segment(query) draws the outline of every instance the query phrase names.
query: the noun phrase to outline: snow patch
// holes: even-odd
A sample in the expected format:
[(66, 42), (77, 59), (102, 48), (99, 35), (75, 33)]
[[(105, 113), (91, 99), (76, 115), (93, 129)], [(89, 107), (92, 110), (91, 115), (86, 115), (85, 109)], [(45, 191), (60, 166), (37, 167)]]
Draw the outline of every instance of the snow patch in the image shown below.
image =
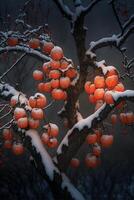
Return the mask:
[(54, 171), (56, 171), (59, 175), (59, 171), (58, 170), (54, 165), (51, 158), (50, 157), (44, 147), (39, 136), (38, 132), (35, 130), (31, 129), (27, 131), (26, 132), (26, 136), (29, 136), (31, 138), (32, 144), (36, 149), (36, 151), (40, 154), (42, 161), (43, 164), (46, 172), (49, 177), (51, 181), (53, 181), (54, 175)]
[(120, 40), (119, 39), (117, 35), (111, 35), (113, 36), (109, 37), (102, 38), (95, 42), (96, 41), (92, 41), (90, 44), (90, 48), (88, 49), (92, 50), (96, 48), (97, 46), (101, 46), (102, 44), (106, 44), (110, 42), (114, 42), (112, 43), (116, 42), (114, 43), (118, 44)]
[(25, 46), (16, 45), (15, 47), (11, 47), (9, 46), (1, 48), (3, 47), (0, 48), (0, 54), (1, 52), (14, 51), (21, 51), (25, 52), (34, 56), (34, 55), (40, 57), (40, 58), (48, 61), (51, 59), (49, 57), (38, 51), (33, 49), (31, 49), (27, 46), (23, 47)]
[(134, 97), (134, 90), (127, 90), (123, 92), (117, 92), (109, 91), (112, 95), (115, 101), (117, 101), (121, 96), (121, 98), (125, 97), (129, 98), (130, 97)]
[(94, 63), (96, 64), (98, 68), (101, 68), (104, 75), (109, 71), (113, 70), (117, 71), (117, 69), (113, 66), (106, 66), (105, 61), (106, 60), (103, 60), (99, 62)]
[(84, 198), (78, 190), (72, 185), (70, 181), (65, 175), (66, 174), (62, 174), (63, 179), (62, 183), (62, 187), (63, 189), (68, 188), (73, 198), (79, 200), (84, 200)]

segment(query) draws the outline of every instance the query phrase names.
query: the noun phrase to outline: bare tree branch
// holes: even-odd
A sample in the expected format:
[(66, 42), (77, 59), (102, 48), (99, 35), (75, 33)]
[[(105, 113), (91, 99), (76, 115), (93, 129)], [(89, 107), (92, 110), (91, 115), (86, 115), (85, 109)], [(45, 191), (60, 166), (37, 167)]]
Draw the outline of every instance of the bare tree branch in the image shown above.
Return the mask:
[(134, 34), (134, 25), (132, 26), (120, 37), (118, 45), (120, 47), (133, 32)]
[(88, 14), (96, 4), (100, 2), (102, 0), (92, 0), (90, 4), (85, 8), (83, 10), (84, 15)]
[(70, 9), (63, 1), (64, 0), (53, 0), (56, 4), (63, 15), (63, 17), (64, 15), (67, 19), (72, 20), (73, 14), (73, 13)]
[(18, 58), (16, 62), (6, 71), (0, 76), (0, 82), (13, 68), (25, 57), (26, 53), (23, 54), (19, 57), (21, 58)]
[(11, 107), (10, 110), (5, 114), (0, 117), (0, 120), (6, 117), (12, 113), (13, 109)]
[(115, 4), (115, 1), (111, 1), (112, 8), (117, 21), (122, 32), (123, 32), (123, 27), (119, 18), (118, 14), (116, 10), (115, 6), (114, 2)]
[(122, 27), (123, 27), (123, 28), (122, 32), (123, 30), (122, 35), (124, 32), (129, 26), (130, 25), (131, 25), (133, 21), (134, 23), (134, 15), (133, 15), (127, 20), (129, 21), (126, 21)]
[(12, 96), (16, 96), (16, 97), (19, 101), (20, 104), (25, 104), (27, 103), (27, 99), (25, 95), (22, 93), (18, 91), (13, 87), (6, 83), (0, 83), (0, 97), (5, 100), (7, 101), (11, 101), (10, 100)]
[(11, 128), (12, 125), (14, 121), (13, 119), (11, 120), (2, 126), (1, 125), (0, 130), (3, 130), (5, 128), (9, 128), (7, 129)]

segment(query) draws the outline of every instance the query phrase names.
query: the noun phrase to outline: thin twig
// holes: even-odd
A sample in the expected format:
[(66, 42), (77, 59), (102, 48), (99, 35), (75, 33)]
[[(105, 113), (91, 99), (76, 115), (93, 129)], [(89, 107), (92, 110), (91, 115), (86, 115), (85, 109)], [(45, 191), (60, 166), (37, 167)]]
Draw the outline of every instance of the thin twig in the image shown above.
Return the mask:
[(14, 68), (23, 58), (26, 54), (27, 53), (23, 53), (19, 59), (17, 59), (17, 60), (5, 73), (4, 72), (2, 76), (0, 76), (0, 80), (1, 80)]
[(8, 112), (4, 115), (0, 117), (0, 119), (2, 119), (7, 116), (12, 112), (13, 108), (11, 108), (9, 112)]
[(48, 109), (50, 106), (51, 108), (51, 106), (55, 101), (56, 100), (52, 100), (47, 106), (42, 109)]
[[(5, 128), (10, 128), (11, 126), (12, 122), (13, 124), (14, 119), (11, 120), (1, 127), (0, 126), (0, 130), (4, 129)], [(9, 124), (10, 126), (8, 126)]]
[(0, 113), (6, 108), (8, 104), (4, 105), (4, 106), (0, 111)]
[(113, 11), (117, 21), (122, 32), (123, 32), (123, 27), (120, 20), (115, 7), (114, 1), (111, 2), (111, 3)]

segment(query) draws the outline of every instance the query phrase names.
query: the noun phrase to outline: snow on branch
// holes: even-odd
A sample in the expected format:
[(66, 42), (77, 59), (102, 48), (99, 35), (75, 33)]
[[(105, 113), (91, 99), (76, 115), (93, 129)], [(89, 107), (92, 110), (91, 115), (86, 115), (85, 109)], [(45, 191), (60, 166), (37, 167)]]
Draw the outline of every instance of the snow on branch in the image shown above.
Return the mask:
[(94, 63), (97, 68), (101, 68), (102, 71), (105, 76), (109, 71), (114, 70), (115, 70), (119, 73), (117, 69), (113, 66), (107, 66), (105, 60), (101, 60), (103, 61), (95, 62)]
[(39, 135), (37, 131), (35, 130), (29, 129), (31, 130), (26, 131), (25, 136), (25, 142), (27, 147), (30, 151), (33, 157), (38, 169), (40, 174), (48, 181), (51, 186), (52, 184), (52, 190), (54, 195), (56, 199), (75, 200), (84, 200), (84, 198), (78, 190), (77, 190), (66, 176), (65, 174), (60, 172), (58, 168), (56, 167), (48, 153), (42, 143)]
[(116, 47), (120, 47), (125, 41), (127, 39), (131, 33), (134, 33), (134, 25), (132, 26), (120, 37), (119, 38), (118, 46)]
[(123, 32), (128, 28), (131, 23), (132, 25), (132, 23), (134, 20), (134, 15), (132, 15), (128, 20), (128, 22), (127, 20), (123, 26), (122, 25), (123, 31)]
[(63, 15), (68, 19), (71, 20), (73, 16), (73, 13), (67, 5), (64, 5), (66, 4), (62, 1), (64, 0), (53, 0), (56, 4), (60, 10)]
[(17, 95), (18, 95), (19, 92), (18, 91), (13, 88), (15, 87), (13, 87), (6, 83), (7, 84), (4, 84), (0, 83), (0, 97), (5, 100), (10, 100), (11, 97)]
[(89, 5), (83, 9), (83, 12), (84, 14), (88, 14), (95, 5), (101, 1), (102, 0), (93, 0), (93, 2), (92, 0), (90, 4), (89, 2)]
[[(32, 155), (36, 163), (38, 169), (40, 173), (48, 182), (52, 187), (53, 193), (56, 197), (56, 199), (64, 199), (62, 198), (69, 200), (84, 200), (84, 198), (81, 194), (72, 184), (65, 174), (61, 173), (57, 166), (53, 163), (52, 159), (47, 152), (41, 141), (40, 137), (37, 131), (35, 130), (29, 130), (25, 131), (24, 129), (18, 129), (14, 123), (13, 127), (18, 131), (20, 136), (22, 137), (25, 142), (26, 147), (28, 148)], [(1, 83), (0, 86), (0, 97), (4, 99), (5, 100), (10, 100), (12, 96), (16, 97), (19, 101), (20, 104), (24, 104), (27, 105), (27, 99), (24, 94), (21, 93), (16, 90), (11, 86), (8, 84)], [(4, 125), (5, 126), (1, 128), (4, 128), (8, 126), (12, 123), (13, 123), (13, 119), (8, 124)]]
[(22, 104), (26, 104), (28, 100), (27, 100), (26, 96), (22, 93), (18, 91), (13, 87), (6, 83), (0, 83), (0, 98), (1, 98), (8, 101), (10, 100), (13, 95), (16, 99), (17, 100), (19, 100), (19, 103)]
[(6, 38), (7, 38), (7, 33), (2, 31), (0, 31), (0, 36)]
[[(24, 94), (18, 91), (13, 87), (6, 83), (0, 83), (0, 98), (1, 98), (6, 101), (10, 101), (12, 97), (13, 97), (15, 101), (21, 105), (24, 105), (26, 109), (26, 110), (30, 110), (31, 109), (28, 105), (28, 100)], [(0, 130), (3, 130), (5, 128), (9, 128), (13, 125), (14, 121), (14, 119), (12, 118), (9, 120), (8, 118), (8, 122), (4, 123), (5, 124), (0, 127)], [(13, 110), (9, 104), (5, 104), (10, 108), (10, 110), (0, 117), (1, 120), (11, 114)], [(5, 107), (4, 105), (0, 112), (2, 112), (5, 108)]]
[(94, 0), (90, 3), (89, 4), (87, 7), (82, 6), (82, 2), (79, 0), (74, 0), (75, 11), (73, 15), (73, 20), (74, 22), (77, 21), (77, 18), (78, 20), (79, 16), (84, 14), (85, 15), (89, 12), (90, 12), (93, 7), (99, 2), (102, 0)]
[(131, 60), (127, 61), (126, 65), (125, 66), (126, 69), (131, 69), (133, 67), (134, 59), (133, 57)]
[(32, 49), (31, 48), (18, 45), (17, 46), (9, 47), (11, 46), (4, 47), (2, 48), (1, 46), (0, 50), (0, 54), (4, 53), (5, 52), (15, 51), (20, 52), (25, 52), (29, 55), (36, 57), (41, 60), (43, 61), (46, 60), (44, 61), (48, 61), (51, 59), (49, 57), (40, 52), (36, 50)]
[(37, 33), (43, 29), (45, 27), (42, 26), (40, 26), (35, 29), (27, 30), (24, 32), (24, 36), (28, 37), (30, 35)]
[(65, 171), (67, 168), (69, 164), (72, 157), (75, 156), (75, 155), (80, 148), (83, 143), (84, 143), (86, 138), (89, 133), (91, 133), (96, 126), (97, 125), (105, 119), (115, 106), (121, 102), (123, 100), (125, 100), (134, 101), (134, 90), (127, 90), (124, 92), (111, 92), (113, 96), (115, 103), (116, 104), (109, 105), (105, 103), (94, 113), (88, 117), (84, 119), (82, 119), (71, 128), (73, 129), (70, 129), (64, 138), (59, 146), (57, 151), (57, 155), (55, 159), (54, 159), (58, 166), (59, 166), (60, 170)]
[(75, 12), (72, 12), (70, 8), (62, 1), (64, 0), (53, 0), (56, 4), (60, 10), (62, 14), (74, 24), (80, 16), (82, 14), (86, 15), (97, 3), (101, 1), (102, 0), (94, 0), (90, 3), (89, 4), (87, 7), (82, 6), (82, 4), (81, 0), (73, 0), (75, 8)]
[(0, 127), (0, 131), (4, 129), (5, 128), (9, 129), (9, 127), (10, 129), (14, 121), (14, 119), (12, 119)]
[(114, 46), (118, 48), (120, 48), (120, 47), (125, 41), (132, 32), (133, 34), (134, 28), (134, 26), (131, 26), (123, 35), (119, 34), (117, 35), (113, 35), (110, 37), (105, 37), (95, 42), (91, 42), (89, 48), (87, 52), (87, 54), (89, 50), (90, 52), (93, 51), (93, 52), (98, 49), (106, 46)]
[(20, 19), (16, 19), (15, 21), (16, 25), (21, 25), (25, 28), (29, 30), (31, 29), (31, 26), (30, 25), (25, 23), (24, 20)]

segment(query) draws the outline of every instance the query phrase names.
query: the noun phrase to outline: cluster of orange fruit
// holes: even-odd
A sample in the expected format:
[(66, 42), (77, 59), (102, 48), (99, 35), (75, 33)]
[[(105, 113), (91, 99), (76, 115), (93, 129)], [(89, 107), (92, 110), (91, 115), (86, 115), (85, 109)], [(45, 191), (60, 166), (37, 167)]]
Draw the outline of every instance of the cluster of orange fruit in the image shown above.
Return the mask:
[[(119, 116), (119, 119), (122, 124), (127, 125), (132, 125), (134, 122), (134, 113), (131, 111), (127, 112), (121, 112)], [(117, 123), (118, 119), (118, 116), (116, 114), (112, 114), (111, 117), (111, 122), (113, 125)]]
[[(115, 70), (117, 69), (112, 69), (108, 71), (105, 76), (96, 76), (94, 79), (94, 83), (92, 83), (89, 81), (88, 80), (85, 84), (85, 92), (89, 95), (89, 99), (90, 103), (95, 104), (100, 104), (100, 106), (105, 102), (108, 104), (114, 104), (114, 100), (111, 93), (108, 91), (111, 91), (116, 92), (116, 91), (120, 92), (124, 92), (125, 90), (124, 86), (120, 81), (119, 83), (119, 79), (118, 72)], [(96, 110), (100, 107), (98, 106), (96, 105)]]
[[(124, 92), (125, 90), (124, 86), (120, 81), (119, 83), (119, 78), (118, 73), (115, 68), (111, 68), (106, 74), (105, 76), (96, 76), (94, 79), (94, 84), (89, 81), (86, 82), (84, 87), (85, 91), (88, 95), (90, 103), (95, 104), (95, 111), (99, 109), (103, 104), (105, 102), (108, 104), (113, 104), (115, 103), (112, 95), (109, 91), (116, 92), (116, 91), (120, 92)], [(100, 162), (101, 148), (101, 147), (106, 148), (110, 147), (113, 143), (114, 139), (113, 135), (107, 134), (102, 134), (102, 129), (97, 129), (99, 130), (94, 130), (94, 132), (93, 133), (88, 135), (86, 139), (86, 143), (92, 147), (91, 151), (85, 158), (85, 165), (89, 168), (93, 168), (97, 167)], [(134, 121), (134, 113), (132, 112), (121, 112), (119, 116), (120, 122), (126, 125), (131, 125)], [(73, 168), (77, 168), (80, 164), (80, 160), (77, 158), (72, 158), (70, 164)], [(118, 118), (116, 114), (112, 114), (111, 117), (111, 122), (113, 125), (117, 123)], [(123, 101), (117, 106), (115, 107), (119, 108), (123, 108), (125, 102)]]
[[(93, 168), (97, 167), (100, 162), (101, 151), (101, 147), (106, 148), (110, 147), (113, 143), (113, 135), (109, 135), (107, 134), (103, 135), (101, 129), (95, 129), (93, 133), (92, 134), (88, 134), (88, 136), (86, 138), (86, 143), (92, 147), (91, 150), (91, 152), (86, 155), (85, 160), (85, 165), (89, 168)], [(79, 166), (80, 162), (77, 158), (73, 158), (71, 161), (71, 166), (75, 168)]]
[[(123, 83), (119, 82), (119, 78), (118, 73), (115, 68), (108, 71), (105, 76), (96, 76), (94, 79), (94, 83), (92, 83), (89, 81), (86, 82), (84, 87), (87, 94), (88, 94), (89, 100), (90, 103), (95, 104), (95, 111), (100, 108), (103, 104), (105, 102), (108, 104), (113, 104), (115, 103), (112, 95), (110, 92), (110, 91), (115, 92), (124, 92), (125, 90)], [(134, 121), (134, 116), (133, 112), (128, 112), (124, 113), (120, 113), (120, 116), (119, 116), (121, 123), (128, 125), (131, 125)], [(112, 114), (111, 116), (111, 120), (112, 124), (115, 124), (117, 121), (117, 116), (116, 114)], [(125, 101), (123, 101), (117, 105), (116, 108), (122, 109), (125, 104)]]
[(65, 58), (63, 52), (62, 48), (58, 47), (59, 46), (55, 46), (50, 50), (50, 54), (51, 60), (48, 62), (43, 64), (42, 69), (43, 70), (35, 70), (33, 73), (33, 78), (37, 81), (42, 81), (38, 84), (38, 88), (39, 92), (46, 93), (51, 93), (52, 98), (55, 100), (66, 100), (67, 98), (67, 94), (66, 90), (70, 87), (72, 80), (77, 76), (77, 72), (74, 68), (71, 61)]
[(58, 136), (59, 132), (59, 128), (56, 124), (50, 123), (44, 126), (44, 132), (42, 134), (41, 139), (43, 143), (44, 144), (48, 146), (50, 148), (54, 148), (58, 146), (58, 141), (56, 137)]
[[(102, 130), (100, 129), (95, 129), (93, 133), (88, 135), (86, 139), (86, 143), (92, 147), (91, 149), (91, 153), (88, 153), (85, 158), (85, 165), (89, 168), (95, 168), (100, 164), (101, 148), (101, 147), (106, 148), (110, 147), (113, 143), (114, 139), (114, 136), (109, 134), (102, 134)], [(132, 124), (134, 121), (134, 113), (132, 112), (126, 112), (128, 113), (121, 112), (119, 118), (121, 123), (125, 125), (132, 125)], [(80, 160), (77, 158), (72, 158), (71, 162), (70, 163), (71, 167), (75, 168), (79, 167), (80, 163)], [(113, 125), (117, 123), (118, 118), (116, 114), (112, 114), (111, 117), (111, 121)]]
[[(62, 90), (65, 90), (70, 86), (71, 80), (77, 76), (77, 72), (72, 65), (69, 64), (73, 62), (71, 62), (65, 58), (64, 59), (64, 54), (62, 48), (59, 47), (54, 45), (55, 44), (51, 41), (41, 41), (37, 38), (33, 38), (26, 44), (32, 49), (38, 49), (42, 51), (45, 54), (51, 57), (51, 61), (47, 63), (44, 63), (43, 68), (42, 66), (42, 71), (38, 70), (36, 70), (33, 72), (33, 76), (35, 80), (39, 80), (39, 81), (43, 80), (44, 76), (43, 73), (45, 73), (45, 76), (53, 80), (50, 82), (48, 82), (44, 85), (40, 83), (38, 86), (39, 91), (42, 92), (51, 92), (49, 91), (56, 88), (56, 90), (54, 90), (52, 96), (57, 99), (57, 95), (62, 96), (63, 101), (65, 99), (67, 95), (66, 92)], [(7, 39), (7, 45), (11, 46), (11, 47), (15, 46), (19, 44), (19, 39), (16, 37), (12, 36)], [(59, 88), (58, 92), (57, 89), (58, 88)], [(61, 87), (61, 91), (60, 89)]]
[[(42, 69), (43, 70), (35, 70), (33, 73), (33, 78), (38, 81), (42, 81), (38, 84), (38, 89), (41, 93), (37, 93), (29, 98), (27, 103), (26, 104), (31, 108), (28, 111), (19, 104), (18, 97), (14, 96), (11, 99), (10, 104), (14, 109), (13, 117), (18, 127), (19, 128), (28, 130), (29, 129), (35, 129), (39, 128), (40, 124), (41, 123), (39, 122), (45, 118), (45, 114), (43, 109), (47, 106), (47, 100), (46, 96), (42, 93), (49, 92), (51, 93), (53, 99), (56, 100), (66, 100), (67, 96), (67, 92), (66, 91), (69, 87), (71, 85), (71, 81), (77, 76), (77, 71), (75, 70), (71, 61), (64, 57), (63, 49), (57, 46), (56, 46), (51, 42), (44, 42), (43, 49), (43, 50), (46, 54), (50, 56), (51, 60), (48, 62), (43, 64)], [(57, 137), (59, 133), (59, 129), (57, 125), (55, 124), (49, 123), (45, 126), (45, 130), (41, 136), (41, 139), (43, 143), (49, 147), (54, 148), (52, 147), (57, 147), (58, 143)], [(29, 42), (29, 47), (35, 49), (39, 48), (39, 41), (38, 39), (34, 39)], [(8, 45), (13, 46), (17, 45), (20, 41), (16, 39), (18, 38), (9, 38), (7, 42), (8, 42)]]
[(3, 142), (3, 147), (6, 149), (8, 149), (12, 150), (13, 154), (16, 155), (22, 155), (24, 152), (24, 148), (23, 144), (19, 141), (20, 142), (15, 141), (15, 143), (13, 140), (14, 136), (12, 130), (10, 129), (5, 128), (5, 130), (4, 128), (2, 132)]
[[(54, 100), (67, 100), (67, 94), (66, 90), (70, 87), (72, 82), (77, 75), (77, 71), (73, 66), (72, 62), (64, 57), (63, 49), (55, 45), (51, 42), (44, 42), (42, 49), (43, 52), (50, 56), (51, 60), (43, 65), (41, 70), (35, 70), (33, 73), (33, 77), (36, 81), (40, 81), (38, 84), (38, 88), (39, 92), (44, 93), (50, 93)], [(95, 104), (95, 110), (98, 110), (102, 105), (105, 101), (108, 104), (113, 104), (115, 103), (112, 95), (110, 91), (114, 92), (118, 91), (121, 92), (125, 91), (124, 85), (119, 81), (119, 76), (117, 71), (115, 68), (111, 69), (104, 75), (94, 77), (94, 83), (87, 81), (84, 86), (85, 90), (88, 95), (90, 103)], [(14, 108), (14, 118), (19, 128), (24, 129), (35, 129), (39, 128), (40, 122), (45, 116), (43, 109), (47, 106), (47, 100), (45, 95), (38, 93), (34, 94), (36, 95), (30, 97), (27, 105), (31, 107), (31, 111), (27, 113), (24, 108), (17, 106), (17, 100), (13, 97), (11, 100), (11, 104)], [(87, 167), (91, 168), (95, 168), (100, 163), (101, 147), (108, 148), (113, 144), (113, 135), (109, 135), (107, 134), (103, 135), (101, 130), (97, 129), (93, 133), (88, 135), (86, 139), (86, 143), (92, 147), (92, 152), (88, 154), (85, 159), (85, 163)], [(41, 136), (41, 139), (44, 144), (52, 148), (57, 147), (58, 143), (57, 137), (59, 133), (59, 127), (55, 124), (49, 123), (44, 126), (44, 130)], [(132, 111), (127, 113), (120, 113), (120, 119), (121, 123), (126, 124), (132, 124), (134, 121), (134, 115)], [(37, 39), (31, 39), (29, 42), (29, 47), (35, 49), (40, 48), (40, 41)], [(80, 165), (80, 161), (76, 158), (72, 158), (70, 165), (75, 168)], [(18, 44), (19, 40), (11, 38), (7, 42), (9, 46), (14, 46)], [(117, 115), (112, 113), (111, 118), (112, 125), (117, 122)], [(121, 109), (124, 105), (124, 102), (122, 102), (116, 107)], [(8, 138), (6, 146), (11, 145), (9, 145), (10, 139)], [(23, 144), (19, 144), (19, 146)]]
[[(11, 99), (10, 105), (14, 107), (14, 119), (18, 127), (18, 128), (25, 129), (35, 129), (39, 128), (40, 124), (40, 121), (44, 119), (45, 117), (44, 111), (43, 108), (47, 105), (47, 101), (46, 96), (40, 93), (37, 93), (33, 96), (29, 97), (27, 104), (27, 106), (30, 106), (30, 110), (27, 112), (24, 108), (17, 106), (18, 102), (18, 100), (14, 95)], [(43, 127), (43, 131), (44, 130), (41, 136), (41, 139), (44, 144), (52, 148), (57, 147), (58, 143), (57, 137), (59, 133), (59, 129), (57, 125), (52, 123), (49, 123)]]
[(10, 103), (13, 108), (14, 106), (14, 119), (16, 122), (18, 126), (18, 128), (25, 129), (29, 128), (30, 129), (36, 129), (38, 128), (40, 124), (40, 120), (41, 120), (45, 117), (43, 109), (46, 106), (47, 102), (45, 95), (38, 93), (34, 94), (36, 95), (30, 97), (27, 103), (28, 105), (29, 107), (30, 105), (31, 110), (28, 111), (30, 112), (26, 112), (25, 108), (24, 108), (17, 106), (18, 102), (18, 98), (17, 100), (16, 97), (13, 96)]

